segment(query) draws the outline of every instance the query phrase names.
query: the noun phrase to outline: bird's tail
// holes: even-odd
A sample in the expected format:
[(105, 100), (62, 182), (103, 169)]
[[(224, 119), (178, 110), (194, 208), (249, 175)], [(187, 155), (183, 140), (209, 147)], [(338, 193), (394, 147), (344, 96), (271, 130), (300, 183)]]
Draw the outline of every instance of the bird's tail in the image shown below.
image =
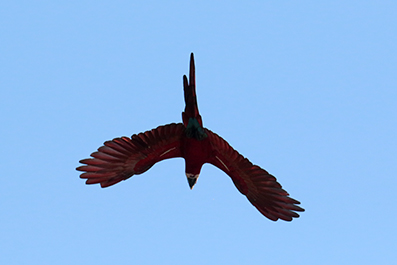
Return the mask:
[(195, 71), (194, 56), (192, 52), (190, 58), (189, 82), (185, 74), (183, 77), (184, 93), (185, 101), (185, 105), (186, 103), (185, 109), (182, 115), (183, 122), (186, 128), (190, 118), (196, 118), (201, 127), (202, 125), (202, 120), (200, 115), (199, 112), (197, 103), (195, 87)]

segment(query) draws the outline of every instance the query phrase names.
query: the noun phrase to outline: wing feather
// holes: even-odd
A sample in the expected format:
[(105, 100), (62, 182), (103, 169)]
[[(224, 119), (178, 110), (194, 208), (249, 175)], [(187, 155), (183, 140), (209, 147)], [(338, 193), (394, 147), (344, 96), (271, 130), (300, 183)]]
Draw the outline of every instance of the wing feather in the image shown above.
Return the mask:
[(205, 129), (214, 152), (213, 158), (211, 159), (210, 163), (219, 168), (229, 175), (237, 188), (242, 194), (246, 195), (247, 199), (266, 217), (274, 221), (281, 219), (286, 221), (290, 221), (294, 218), (300, 217), (298, 213), (305, 210), (296, 205), (301, 203), (289, 197), (289, 195), (277, 181), (275, 177), (270, 174), (265, 170), (256, 165), (253, 165), (248, 159), (244, 157), (235, 150), (222, 138), (208, 129)]
[(143, 173), (156, 163), (162, 160), (175, 157), (181, 157), (181, 141), (185, 128), (182, 123), (165, 125), (157, 127), (156, 129), (133, 135), (129, 138), (124, 136), (105, 142), (103, 146), (99, 147), (97, 151), (91, 154), (91, 158), (84, 159), (80, 161), (83, 165), (76, 168), (79, 171), (83, 171), (79, 178), (86, 179), (86, 184), (95, 184), (99, 183), (102, 187), (107, 187), (113, 185), (134, 175)]

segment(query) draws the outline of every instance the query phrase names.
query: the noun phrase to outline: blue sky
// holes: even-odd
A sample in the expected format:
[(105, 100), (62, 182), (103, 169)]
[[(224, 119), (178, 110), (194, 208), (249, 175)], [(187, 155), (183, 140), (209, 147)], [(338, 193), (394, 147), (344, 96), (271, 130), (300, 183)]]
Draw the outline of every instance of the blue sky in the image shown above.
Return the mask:
[[(257, 1), (166, 1), (21, 1), (7, 1), (0, 6), (0, 113), (2, 148), (0, 165), (2, 180), (0, 187), (0, 264), (309, 264), (393, 264), (397, 258), (395, 247), (397, 235), (395, 226), (397, 123), (397, 52), (397, 3), (393, 1)], [(293, 198), (299, 199), (306, 211), (292, 222), (272, 222), (262, 216), (234, 186), (229, 177), (212, 165), (204, 165), (197, 185), (190, 191), (185, 175), (183, 158), (163, 161), (145, 173), (106, 189), (85, 185), (75, 168), (105, 141), (123, 135), (129, 136), (164, 124), (181, 121), (183, 107), (182, 74), (188, 74), (189, 52), (195, 52), (198, 102), (204, 125), (224, 138), (242, 154), (274, 175)]]

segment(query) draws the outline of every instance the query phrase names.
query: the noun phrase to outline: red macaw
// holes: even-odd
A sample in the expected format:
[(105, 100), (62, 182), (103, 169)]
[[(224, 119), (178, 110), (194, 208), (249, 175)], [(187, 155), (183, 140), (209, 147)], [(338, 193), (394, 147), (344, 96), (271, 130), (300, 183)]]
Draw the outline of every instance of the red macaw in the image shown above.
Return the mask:
[(107, 141), (95, 152), (91, 154), (92, 158), (84, 159), (79, 162), (86, 165), (77, 168), (78, 171), (83, 171), (79, 178), (86, 179), (86, 184), (95, 184), (100, 183), (101, 187), (107, 187), (127, 179), (136, 174), (142, 174), (159, 161), (170, 158), (181, 157), (185, 159), (186, 175), (191, 190), (198, 179), (202, 165), (209, 163), (219, 168), (229, 175), (237, 188), (262, 214), (271, 220), (275, 221), (279, 219), (289, 221), (300, 216), (296, 213), (305, 210), (296, 205), (301, 203), (289, 197), (288, 193), (283, 189), (274, 176), (258, 166), (254, 165), (235, 150), (222, 138), (208, 129), (203, 127), (202, 120), (198, 110), (195, 87), (195, 68), (193, 52), (190, 58), (190, 64), (189, 83), (186, 75), (183, 76), (184, 94), (186, 106), (182, 116), (183, 123), (173, 123), (161, 126), (146, 132), (132, 135), (131, 137), (122, 137)]

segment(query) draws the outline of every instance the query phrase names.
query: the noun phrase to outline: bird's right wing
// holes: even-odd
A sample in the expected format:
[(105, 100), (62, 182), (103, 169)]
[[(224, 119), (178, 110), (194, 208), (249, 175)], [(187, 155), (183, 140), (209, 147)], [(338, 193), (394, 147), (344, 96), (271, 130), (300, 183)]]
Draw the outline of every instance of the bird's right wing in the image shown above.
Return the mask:
[(182, 123), (172, 124), (161, 126), (146, 132), (133, 135), (130, 137), (120, 137), (104, 143), (104, 146), (98, 148), (98, 151), (91, 154), (91, 158), (81, 160), (79, 163), (86, 164), (75, 169), (84, 172), (79, 177), (86, 180), (86, 184), (93, 184), (100, 183), (101, 187), (107, 187), (127, 179), (135, 174), (140, 174), (146, 171), (156, 163), (162, 160), (175, 157), (181, 157), (181, 140), (183, 136), (185, 128)]
[(296, 212), (305, 211), (300, 207), (296, 205), (301, 203), (289, 197), (289, 195), (277, 181), (275, 177), (270, 174), (265, 170), (256, 165), (254, 165), (235, 150), (222, 138), (208, 129), (205, 129), (213, 149), (213, 154), (210, 163), (219, 168), (229, 175), (239, 191), (246, 196), (251, 203), (264, 215), (268, 218), (274, 221), (280, 219), (289, 221), (300, 216)]

